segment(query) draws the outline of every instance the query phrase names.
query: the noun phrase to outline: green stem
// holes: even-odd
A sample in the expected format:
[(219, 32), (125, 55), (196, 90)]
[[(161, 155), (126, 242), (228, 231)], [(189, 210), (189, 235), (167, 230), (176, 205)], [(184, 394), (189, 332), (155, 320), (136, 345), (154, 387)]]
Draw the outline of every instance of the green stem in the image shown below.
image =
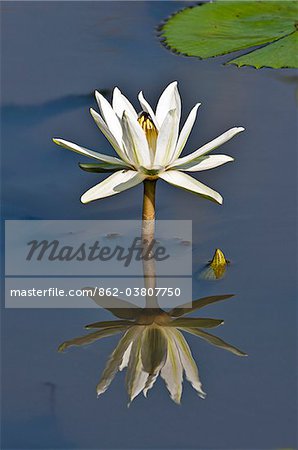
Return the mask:
[[(142, 231), (143, 253), (146, 254), (151, 243), (154, 238), (155, 228), (155, 202), (156, 180), (145, 179), (144, 182), (143, 209), (142, 214)], [(143, 264), (144, 282), (146, 290), (152, 288), (155, 293), (156, 283), (156, 276), (155, 261), (153, 258), (147, 260), (143, 259)], [(155, 295), (151, 296), (146, 295), (146, 308), (155, 310), (159, 308), (156, 296)]]
[(143, 205), (142, 220), (145, 221), (155, 220), (155, 200), (156, 184), (156, 180), (153, 180), (145, 179), (143, 183), (144, 185)]

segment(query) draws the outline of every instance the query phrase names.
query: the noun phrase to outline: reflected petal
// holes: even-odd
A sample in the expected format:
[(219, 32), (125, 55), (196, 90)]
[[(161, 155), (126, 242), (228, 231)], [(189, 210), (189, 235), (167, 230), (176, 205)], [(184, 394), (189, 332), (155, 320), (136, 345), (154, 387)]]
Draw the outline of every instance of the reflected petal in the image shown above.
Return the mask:
[(184, 328), (184, 327), (181, 329), (191, 334), (198, 336), (202, 338), (208, 342), (213, 345), (224, 349), (233, 353), (238, 356), (247, 356), (247, 354), (232, 345), (227, 343), (218, 337), (206, 332), (205, 331), (193, 328)]
[(119, 371), (121, 371), (126, 367), (127, 367), (129, 360), (132, 347), (132, 343), (131, 343), (125, 352), (123, 356), (123, 358), (120, 366), (119, 367)]
[(144, 331), (141, 353), (142, 364), (144, 371), (149, 374), (144, 390), (144, 395), (147, 395), (148, 390), (152, 388), (158, 376), (161, 369), (165, 363), (167, 354), (167, 340), (164, 332), (161, 327), (147, 327)]
[(175, 340), (179, 354), (181, 363), (183, 367), (187, 380), (191, 383), (193, 387), (198, 393), (201, 398), (205, 398), (206, 394), (202, 389), (202, 385), (199, 378), (199, 374), (197, 366), (193, 358), (189, 347), (183, 335), (177, 330), (172, 329), (175, 337)]
[(98, 396), (105, 392), (114, 378), (122, 363), (123, 358), (126, 351), (129, 346), (139, 334), (141, 331), (141, 327), (131, 327), (125, 334), (121, 339), (110, 357), (105, 369), (97, 386), (97, 394)]
[(138, 394), (145, 388), (148, 377), (148, 373), (145, 372), (142, 367), (141, 353), (142, 343), (142, 336), (139, 336), (132, 345), (127, 371), (126, 378), (126, 385), (129, 398), (130, 404)]
[[(132, 303), (121, 299), (119, 297), (103, 295), (103, 296), (99, 295), (97, 291), (95, 291), (97, 294), (88, 296), (98, 305), (111, 312), (115, 316), (121, 319), (135, 319), (139, 314), (142, 310), (141, 308), (137, 307)], [(90, 290), (90, 292), (94, 292), (95, 288), (93, 287), (86, 287), (81, 290)]]
[(174, 327), (190, 327), (209, 328), (213, 328), (223, 324), (225, 322), (224, 321), (220, 319), (200, 318), (178, 318), (166, 324), (167, 326)]
[(64, 342), (58, 347), (58, 352), (62, 352), (66, 349), (72, 346), (77, 346), (86, 345), (94, 342), (95, 341), (105, 337), (107, 337), (124, 331), (128, 328), (125, 326), (117, 326), (119, 327), (108, 328), (92, 333), (82, 336), (71, 339)]
[(131, 326), (133, 323), (131, 321), (123, 320), (116, 320), (112, 321), (102, 321), (89, 324), (85, 326), (86, 329), (97, 328), (107, 328), (123, 326)]
[(150, 326), (145, 328), (143, 336), (142, 349), (141, 354), (142, 362), (144, 370), (150, 374), (154, 373), (158, 367), (159, 367), (165, 362), (167, 349), (167, 341), (164, 332), (161, 327), (152, 327)]
[(183, 306), (172, 309), (168, 314), (173, 317), (179, 317), (190, 313), (200, 309), (208, 305), (234, 297), (234, 294), (227, 294), (225, 295), (221, 295), (204, 297), (196, 300), (192, 302), (192, 306), (191, 308), (187, 307), (183, 307)]
[(161, 377), (164, 379), (169, 392), (172, 399), (175, 403), (180, 404), (181, 397), (182, 393), (183, 369), (173, 333), (169, 329), (167, 332), (168, 338), (167, 357), (166, 362), (161, 371)]

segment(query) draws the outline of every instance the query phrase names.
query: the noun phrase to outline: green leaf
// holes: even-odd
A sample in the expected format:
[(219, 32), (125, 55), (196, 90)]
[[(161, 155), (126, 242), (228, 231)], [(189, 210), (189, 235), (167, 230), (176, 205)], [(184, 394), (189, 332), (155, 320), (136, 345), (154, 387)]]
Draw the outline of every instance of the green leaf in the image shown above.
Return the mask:
[(97, 173), (106, 173), (115, 172), (119, 170), (123, 170), (123, 167), (107, 163), (79, 163), (79, 167), (83, 170), (88, 172)]
[[(228, 1), (220, 0), (216, 2), (208, 3), (185, 9), (170, 17), (160, 29), (160, 34), (165, 45), (175, 52), (182, 53), (188, 56), (195, 56), (201, 58), (206, 58), (218, 56), (245, 49), (252, 49), (249, 53), (228, 62), (240, 66), (246, 65), (258, 68), (265, 66), (275, 68), (298, 68), (297, 36), (298, 12), (298, 1)], [(266, 45), (256, 50), (251, 47)]]

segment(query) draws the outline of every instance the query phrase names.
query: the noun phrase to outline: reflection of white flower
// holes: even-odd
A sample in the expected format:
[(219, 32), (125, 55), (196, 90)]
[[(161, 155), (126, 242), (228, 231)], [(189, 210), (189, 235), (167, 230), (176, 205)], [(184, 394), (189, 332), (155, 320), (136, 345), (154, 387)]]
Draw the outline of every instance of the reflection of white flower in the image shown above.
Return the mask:
[[(206, 332), (202, 329), (217, 327), (223, 323), (222, 319), (200, 318), (184, 318), (183, 316), (202, 308), (207, 305), (230, 298), (231, 294), (201, 298), (193, 302), (191, 308), (178, 307), (166, 312), (160, 309), (150, 310), (138, 308), (119, 299), (108, 298), (112, 306), (107, 309), (121, 320), (98, 322), (85, 326), (89, 329), (98, 329), (98, 331), (67, 341), (60, 345), (59, 351), (63, 351), (69, 347), (89, 344), (97, 340), (120, 333), (124, 334), (109, 359), (105, 369), (97, 386), (97, 395), (105, 393), (118, 371), (127, 368), (126, 385), (130, 402), (142, 392), (146, 396), (149, 389), (151, 389), (159, 375), (164, 379), (171, 397), (176, 403), (180, 403), (182, 392), (183, 373), (201, 398), (205, 397), (200, 380), (197, 366), (192, 356), (190, 348), (181, 331), (189, 333), (202, 338), (211, 344), (229, 351), (239, 356), (247, 355), (237, 348), (216, 336)], [(103, 301), (103, 297), (96, 295), (93, 298), (98, 305)]]
[(151, 325), (137, 325), (130, 327), (118, 344), (111, 357), (103, 373), (100, 381), (97, 386), (97, 394), (99, 395), (106, 391), (116, 372), (127, 367), (126, 384), (130, 403), (138, 395), (142, 392), (146, 398), (148, 390), (152, 388), (159, 375), (164, 379), (171, 397), (176, 403), (180, 403), (182, 391), (183, 372), (198, 394), (201, 398), (205, 398), (205, 394), (202, 387), (197, 366), (192, 356), (191, 351), (182, 333), (173, 327), (167, 327), (155, 324)]
[(172, 82), (164, 91), (159, 99), (155, 114), (141, 92), (138, 97), (143, 111), (138, 115), (133, 106), (117, 87), (114, 91), (112, 105), (97, 91), (96, 98), (101, 115), (92, 109), (90, 111), (98, 127), (106, 137), (117, 153), (119, 157), (113, 157), (98, 153), (62, 139), (54, 139), (55, 143), (61, 146), (97, 160), (98, 164), (82, 164), (81, 168), (88, 171), (97, 172), (115, 172), (106, 179), (88, 190), (81, 198), (82, 203), (86, 203), (116, 194), (135, 186), (147, 178), (152, 179), (160, 178), (173, 185), (222, 204), (222, 198), (220, 194), (185, 173), (212, 169), (234, 159), (226, 155), (209, 155), (210, 152), (226, 142), (245, 128), (239, 127), (232, 128), (187, 156), (180, 157), (195, 121), (199, 103), (194, 106), (180, 132), (179, 128), (181, 112), (181, 101), (176, 82)]

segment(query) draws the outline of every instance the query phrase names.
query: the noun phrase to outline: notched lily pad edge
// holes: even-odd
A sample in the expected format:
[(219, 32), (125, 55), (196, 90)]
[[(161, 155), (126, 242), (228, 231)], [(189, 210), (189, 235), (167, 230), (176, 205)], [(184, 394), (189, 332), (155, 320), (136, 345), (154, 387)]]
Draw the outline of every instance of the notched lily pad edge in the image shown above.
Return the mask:
[[(180, 52), (180, 51), (174, 48), (169, 46), (166, 41), (167, 41), (166, 37), (164, 36), (164, 32), (163, 28), (169, 20), (184, 11), (193, 9), (194, 8), (198, 6), (202, 6), (207, 3), (211, 3), (212, 0), (208, 1), (210, 2), (199, 2), (192, 5), (186, 7), (182, 7), (182, 8), (174, 12), (161, 21), (156, 27), (156, 34), (159, 41), (162, 45), (164, 47), (172, 53), (179, 56), (182, 56), (190, 58), (195, 58), (201, 60), (205, 59), (198, 56), (196, 56), (190, 55), (184, 52)], [(215, 55), (214, 57), (210, 57), (212, 58), (216, 57)]]

